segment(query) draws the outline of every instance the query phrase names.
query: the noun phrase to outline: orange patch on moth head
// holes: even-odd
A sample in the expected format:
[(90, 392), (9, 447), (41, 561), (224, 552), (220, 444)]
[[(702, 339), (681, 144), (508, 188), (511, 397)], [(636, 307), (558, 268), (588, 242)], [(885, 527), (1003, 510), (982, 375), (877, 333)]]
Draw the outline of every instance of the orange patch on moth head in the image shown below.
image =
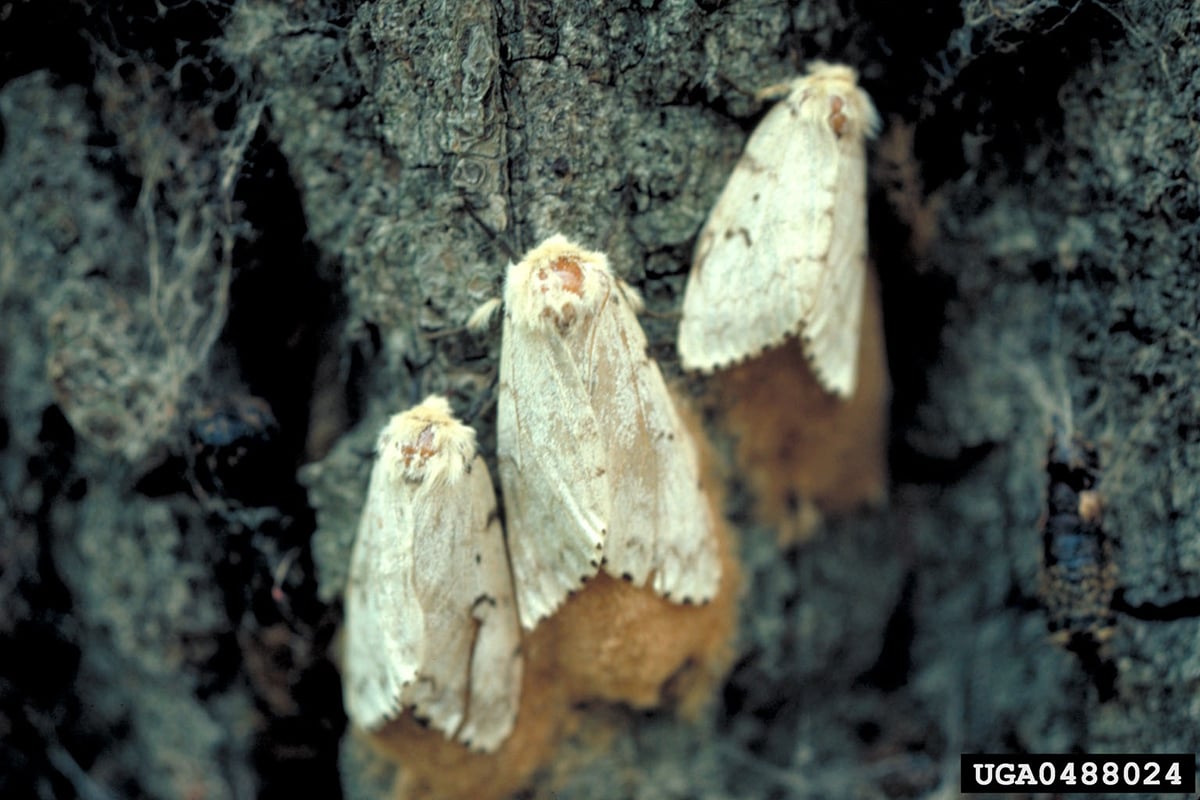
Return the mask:
[(547, 270), (553, 272), (558, 278), (562, 289), (566, 291), (581, 297), (583, 293), (583, 271), (578, 261), (570, 256), (560, 256), (546, 267), (539, 270), (538, 277), (539, 281), (545, 281), (547, 277)]
[[(584, 269), (574, 255), (558, 255), (537, 267), (534, 276), (537, 283), (537, 289), (543, 295), (548, 295), (553, 285), (556, 289), (583, 298)], [(561, 300), (557, 301), (558, 308), (548, 305), (541, 310), (541, 317), (552, 321), (561, 331), (568, 328), (576, 321), (577, 311), (575, 304)]]
[(434, 425), (429, 425), (424, 428), (413, 442), (406, 442), (402, 445), (401, 452), (406, 467), (411, 467), (415, 457), (422, 464), (439, 451), (434, 445)]
[(840, 137), (844, 133), (847, 121), (847, 117), (842, 113), (845, 104), (843, 99), (837, 95), (830, 98), (830, 109), (829, 122), (835, 134)]

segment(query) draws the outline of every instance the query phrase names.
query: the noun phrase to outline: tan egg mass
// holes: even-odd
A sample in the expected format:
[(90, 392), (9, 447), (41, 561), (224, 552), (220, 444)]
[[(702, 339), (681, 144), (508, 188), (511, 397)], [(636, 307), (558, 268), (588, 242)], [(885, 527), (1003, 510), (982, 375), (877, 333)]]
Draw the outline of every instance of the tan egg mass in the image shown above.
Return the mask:
[(516, 723), (511, 733), (494, 753), (473, 751), (433, 729), (422, 726), (407, 715), (374, 733), (359, 735), (379, 755), (396, 766), (391, 795), (398, 800), (499, 800), (511, 796), (531, 783), (539, 771), (551, 763), (559, 743), (577, 728), (579, 716), (572, 708), (565, 685), (559, 677), (555, 642), (549, 628), (540, 629), (524, 638), (523, 649), (525, 666)]
[(834, 514), (885, 501), (887, 492), (887, 447), (890, 392), (878, 281), (870, 267), (864, 287), (862, 326), (857, 355), (857, 386), (853, 394), (844, 399), (826, 392), (810, 368), (801, 343), (795, 340), (724, 372), (715, 381), (723, 424), (736, 438), (734, 453), (737, 467), (754, 493), (758, 518), (778, 529), (782, 543), (802, 542), (811, 536), (823, 514)]
[(682, 603), (655, 593), (651, 581), (640, 587), (602, 571), (569, 598), (560, 611), (543, 624), (552, 629), (558, 653), (560, 679), (564, 681), (571, 697), (575, 702), (606, 701), (646, 709), (668, 704), (689, 715), (698, 712), (731, 665), (741, 578), (733, 538), (720, 512), (719, 477), (715, 474), (713, 457), (693, 415), (679, 408), (683, 428), (697, 444), (701, 470), (700, 482), (707, 499), (720, 565), (720, 583), (714, 598), (704, 604)]

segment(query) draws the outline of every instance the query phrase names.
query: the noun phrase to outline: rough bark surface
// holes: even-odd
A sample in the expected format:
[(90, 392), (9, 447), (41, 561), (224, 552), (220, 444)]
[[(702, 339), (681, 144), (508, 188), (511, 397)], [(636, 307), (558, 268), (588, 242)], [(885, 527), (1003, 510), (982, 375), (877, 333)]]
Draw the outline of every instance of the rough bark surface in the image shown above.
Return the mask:
[[(675, 319), (696, 233), (762, 110), (752, 94), (818, 58), (855, 64), (887, 123), (871, 152), (871, 251), (881, 277), (894, 396), (889, 507), (829, 521), (818, 539), (780, 557), (773, 532), (756, 523), (733, 475), (728, 507), (746, 569), (738, 664), (700, 723), (611, 711), (620, 733), (601, 750), (577, 741), (578, 764), (553, 791), (556, 797), (928, 797), (955, 793), (959, 752), (1200, 752), (1200, 324), (1200, 7), (1180, 0), (911, 3), (725, 3), (709, 0), (590, 4), (537, 0), (119, 3), (0, 2), (0, 499), (6, 520), (0, 546), (0, 796), (51, 797), (374, 797), (381, 780), (343, 730), (333, 631), (374, 437), (385, 416), (437, 390), (468, 415), (489, 448), (499, 332), (476, 336), (460, 328), (475, 306), (498, 292), (505, 260), (556, 231), (608, 252), (616, 270), (646, 295), (652, 355), (676, 378)], [(1097, 447), (1104, 522), (1119, 576), (1113, 637), (1090, 659), (1050, 642), (1039, 586), (1049, 438), (1054, 421)]]

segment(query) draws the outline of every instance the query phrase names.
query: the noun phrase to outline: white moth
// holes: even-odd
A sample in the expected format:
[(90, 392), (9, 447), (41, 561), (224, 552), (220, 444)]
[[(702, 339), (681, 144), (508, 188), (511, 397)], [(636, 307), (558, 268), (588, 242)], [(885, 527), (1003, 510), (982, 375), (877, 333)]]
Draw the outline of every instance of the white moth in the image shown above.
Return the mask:
[(409, 411), (393, 416), (379, 435), (369, 489), (352, 556), (345, 602), (344, 698), (349, 717), (358, 726), (370, 731), (408, 711), (445, 735), (477, 750), (494, 751), (512, 731), (517, 711), (521, 679), (520, 634), (513, 597), (513, 587), (491, 481), (486, 465), (476, 453), (475, 432), (455, 419), (445, 398), (432, 396)]
[(857, 73), (849, 67), (815, 62), (806, 76), (759, 94), (788, 96), (768, 113), (752, 135), (699, 238), (685, 294), (678, 345), (683, 367), (708, 371), (742, 361), (794, 334), (800, 336), (812, 368), (823, 389), (843, 398), (854, 393), (866, 264), (866, 179), (865, 138), (875, 135), (880, 121), (869, 97), (856, 83)]
[(606, 258), (555, 235), (527, 254), (519, 264), (509, 266), (506, 281), (498, 411), (498, 457), (506, 507), (509, 550), (522, 626), (530, 630), (601, 569), (640, 587), (648, 584), (660, 595), (674, 602), (708, 602), (717, 592), (721, 570), (709, 503), (701, 490), (697, 449), (677, 412), (658, 367), (647, 353), (647, 341), (634, 314), (642, 307), (639, 296), (610, 272)]

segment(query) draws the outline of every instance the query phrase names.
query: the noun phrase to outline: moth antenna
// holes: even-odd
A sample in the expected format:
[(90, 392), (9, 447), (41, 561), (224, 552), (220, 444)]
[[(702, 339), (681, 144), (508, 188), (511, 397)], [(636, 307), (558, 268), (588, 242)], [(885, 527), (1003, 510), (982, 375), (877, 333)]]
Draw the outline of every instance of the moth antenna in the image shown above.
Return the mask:
[(466, 329), (474, 333), (480, 333), (488, 328), (492, 320), (503, 304), (502, 297), (493, 297), (478, 306), (470, 315), (465, 325)]
[(518, 255), (506, 241), (492, 227), (488, 225), (468, 203), (464, 201), (462, 209), (485, 233), (491, 243), (502, 251), (509, 262), (516, 263)]
[(753, 92), (752, 97), (757, 102), (774, 101), (786, 96), (792, 91), (792, 85), (788, 82), (782, 82), (763, 87)]
[(493, 369), (488, 386), (485, 390), (468, 409), (464, 417), (464, 422), (471, 424), (495, 405), (499, 380), (499, 372)]
[(756, 90), (748, 89), (733, 78), (722, 72), (716, 72), (714, 77), (723, 82), (736, 92), (747, 98), (755, 98), (756, 94)]

